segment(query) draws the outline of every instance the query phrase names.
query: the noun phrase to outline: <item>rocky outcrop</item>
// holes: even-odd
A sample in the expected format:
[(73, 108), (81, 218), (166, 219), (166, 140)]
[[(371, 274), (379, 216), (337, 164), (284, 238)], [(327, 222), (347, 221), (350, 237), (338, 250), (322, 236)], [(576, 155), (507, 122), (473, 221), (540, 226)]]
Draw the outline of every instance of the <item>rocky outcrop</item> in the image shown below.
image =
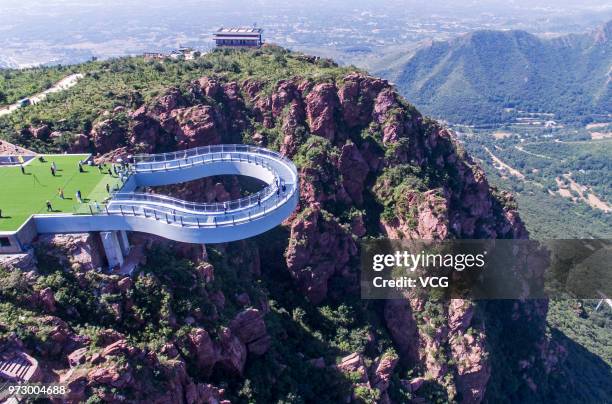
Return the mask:
[[(82, 402), (95, 391), (99, 398), (107, 402), (124, 402), (126, 395), (131, 396), (130, 401), (160, 403), (173, 402), (196, 403), (222, 403), (224, 391), (210, 384), (202, 383), (197, 383), (188, 375), (186, 363), (180, 359), (172, 359), (161, 362), (156, 354), (130, 345), (124, 340), (120, 340), (108, 346), (98, 353), (88, 354), (81, 351), (76, 351), (71, 354), (71, 369), (60, 377), (59, 382), (68, 386), (70, 394), (65, 398), (69, 402)], [(160, 384), (151, 384), (143, 377), (142, 372), (147, 373), (152, 377), (152, 370), (156, 371), (158, 380), (165, 380)], [(135, 364), (141, 367), (140, 371), (135, 368)]]
[(63, 235), (61, 234), (40, 236), (36, 244), (41, 247), (43, 251), (55, 260), (62, 264), (83, 270), (91, 270), (103, 267), (103, 250), (100, 242), (93, 233), (85, 233), (83, 234), (75, 234)]
[(165, 121), (162, 126), (165, 130), (176, 138), (178, 148), (185, 149), (220, 143), (221, 138), (217, 128), (219, 125), (215, 118), (215, 112), (213, 108), (209, 106), (198, 105), (196, 106), (178, 109), (173, 110), (170, 114), (170, 118)]
[(389, 86), (388, 81), (356, 73), (351, 73), (346, 76), (338, 91), (338, 96), (342, 111), (342, 117), (344, 121), (350, 127), (363, 127), (369, 124), (372, 114), (372, 110), (374, 106), (374, 101), (380, 91)]
[[(214, 258), (242, 269), (240, 276), (266, 276), (273, 269), (287, 270), (297, 289), (314, 305), (329, 299), (330, 305), (358, 292), (358, 241), (360, 237), (384, 235), (408, 239), (491, 238), (525, 238), (527, 234), (510, 195), (491, 189), (481, 169), (462, 151), (449, 130), (424, 117), (402, 99), (387, 82), (361, 73), (336, 74), (323, 80), (309, 73), (272, 83), (259, 76), (237, 83), (223, 75), (204, 77), (171, 89), (133, 110), (123, 106), (99, 117), (87, 139), (75, 141), (75, 150), (91, 149), (100, 154), (95, 161), (105, 161), (136, 152), (157, 152), (223, 143), (247, 142), (278, 149), (299, 164), (300, 207), (284, 224), (289, 230), (288, 243), (281, 230), (257, 243), (275, 252), (284, 250), (284, 261), (270, 263), (238, 243), (216, 246)], [(180, 281), (159, 274), (137, 278), (84, 274), (82, 270), (100, 267), (97, 241), (86, 235), (42, 238), (41, 243), (63, 253), (47, 255), (74, 272), (79, 286), (88, 287), (95, 276), (103, 280), (94, 299), (103, 310), (105, 323), (129, 324), (121, 333), (102, 329), (96, 337), (97, 345), (84, 340), (51, 315), (43, 323), (52, 330), (42, 346), (44, 354), (70, 364), (70, 370), (61, 378), (72, 387), (74, 401), (84, 400), (95, 390), (102, 400), (113, 402), (124, 400), (163, 402), (221, 402), (224, 392), (207, 382), (243, 377), (248, 362), (272, 350), (269, 360), (281, 372), (286, 366), (266, 327), (267, 311), (275, 311), (274, 336), (290, 338), (297, 334), (281, 329), (281, 310), (269, 303), (258, 281), (253, 288), (220, 291), (218, 284), (236, 275), (214, 270), (200, 247), (185, 247), (143, 235), (143, 245), (169, 247), (174, 253), (172, 258), (190, 260)], [(355, 386), (378, 391), (380, 402), (389, 402), (388, 390), (399, 365), (424, 372), (400, 383), (418, 401), (424, 385), (431, 382), (446, 388), (451, 400), (460, 395), (465, 403), (482, 402), (491, 373), (484, 325), (473, 320), (473, 306), (469, 301), (431, 302), (411, 295), (399, 300), (390, 300), (368, 313), (382, 318), (398, 356), (387, 351), (390, 340), (378, 345), (379, 335), (368, 335), (367, 348), (342, 358), (334, 367), (327, 356), (308, 360), (314, 369), (347, 373)], [(208, 178), (198, 181), (154, 190), (201, 202), (222, 202), (242, 196), (241, 184), (233, 178)], [(67, 311), (77, 319), (78, 311), (50, 288), (30, 289), (29, 307), (54, 315)], [(127, 333), (135, 329), (141, 332), (150, 321), (159, 321), (160, 330), (177, 332), (153, 352), (130, 345)], [(517, 303), (507, 315), (513, 319), (542, 320), (546, 313), (545, 305)], [(135, 308), (135, 296), (147, 295), (144, 291), (161, 291), (153, 302), (162, 308), (148, 319)], [(183, 294), (201, 298), (193, 307), (171, 307), (164, 303), (172, 299), (178, 287)], [(155, 369), (160, 389), (154, 389), (136, 369)], [(28, 129), (28, 137), (54, 137), (43, 129), (35, 133)], [(304, 57), (307, 63), (328, 63), (318, 59)], [(542, 355), (554, 349), (541, 342)], [(529, 359), (524, 368), (532, 367), (537, 359)], [(331, 281), (339, 281), (340, 288), (330, 288)]]
[(231, 376), (242, 376), (247, 358), (247, 353), (258, 356), (265, 354), (269, 347), (271, 342), (270, 336), (268, 335), (262, 313), (258, 309), (250, 308), (242, 311), (229, 323), (229, 327), (221, 327), (214, 340), (204, 328), (194, 328), (182, 344), (189, 353), (190, 357), (201, 375), (208, 378), (214, 371)]
[(364, 183), (369, 171), (369, 167), (356, 146), (352, 143), (347, 143), (342, 147), (338, 165), (339, 170), (342, 176), (342, 185), (356, 206), (361, 206), (363, 202)]
[(97, 152), (104, 154), (121, 146), (125, 145), (127, 134), (127, 129), (120, 120), (114, 118), (110, 118), (97, 122), (92, 128), (90, 137)]
[(271, 339), (267, 332), (266, 326), (263, 318), (263, 314), (257, 309), (251, 308), (241, 312), (230, 322), (229, 326), (233, 333), (239, 338), (241, 342), (247, 346), (248, 352), (257, 355), (263, 355), (268, 349), (271, 343)]
[(315, 86), (306, 98), (306, 112), (311, 133), (317, 135), (321, 136), (333, 142), (336, 134), (336, 113), (338, 112), (339, 102), (336, 89), (334, 85), (330, 83), (322, 83)]
[(327, 282), (333, 274), (346, 275), (350, 273), (349, 260), (357, 255), (357, 247), (349, 232), (327, 213), (316, 207), (305, 209), (291, 225), (290, 244), (286, 253), (287, 267), (302, 291), (313, 303), (320, 303), (327, 296)]
[[(334, 367), (339, 371), (349, 376), (356, 381), (355, 388), (360, 386), (378, 391), (379, 398), (377, 402), (382, 403), (391, 403), (387, 391), (396, 366), (398, 362), (398, 357), (393, 354), (385, 354), (378, 358), (373, 364), (368, 367), (362, 354), (356, 352), (344, 357)], [(352, 400), (357, 398), (353, 395)]]
[(456, 384), (458, 393), (462, 396), (464, 403), (478, 403), (483, 400), (491, 370), (489, 362), (486, 358), (488, 354), (486, 349), (484, 332), (475, 328), (471, 328), (471, 333), (465, 333), (471, 325), (473, 314), (473, 307), (471, 302), (460, 299), (452, 299), (449, 305), (449, 341), (452, 356), (457, 366)]
[(378, 390), (381, 394), (380, 401), (382, 403), (389, 403), (390, 401), (387, 391), (390, 385), (390, 382), (395, 370), (396, 365), (398, 364), (399, 358), (395, 355), (384, 355), (376, 361), (372, 368), (370, 383), (373, 388)]
[(418, 332), (416, 320), (415, 320), (410, 303), (407, 299), (393, 299), (385, 301), (384, 316), (386, 325), (400, 354), (404, 361), (408, 362), (415, 363), (419, 360), (419, 349), (421, 344)]
[(42, 125), (42, 126), (35, 128), (31, 130), (32, 134), (36, 139), (44, 141), (48, 139), (51, 134), (51, 130), (48, 125)]
[(81, 133), (73, 135), (71, 145), (70, 143), (69, 150), (70, 153), (83, 153), (88, 151), (91, 143), (88, 137), (84, 133)]
[(210, 375), (217, 360), (217, 351), (215, 345), (214, 346), (210, 336), (206, 330), (198, 328), (192, 330), (188, 336), (189, 347), (189, 351), (194, 359), (199, 372), (206, 377)]

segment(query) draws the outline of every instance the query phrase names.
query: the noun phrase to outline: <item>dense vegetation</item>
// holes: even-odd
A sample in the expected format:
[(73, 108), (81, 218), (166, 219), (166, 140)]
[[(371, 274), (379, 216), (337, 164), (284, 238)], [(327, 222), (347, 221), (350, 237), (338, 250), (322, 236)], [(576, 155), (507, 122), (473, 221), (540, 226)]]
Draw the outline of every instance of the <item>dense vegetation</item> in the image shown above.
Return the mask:
[[(265, 318), (273, 346), (264, 357), (249, 361), (244, 378), (239, 380), (213, 375), (211, 381), (227, 389), (227, 397), (237, 402), (343, 402), (350, 390), (350, 377), (331, 370), (317, 371), (308, 360), (322, 357), (328, 366), (351, 352), (363, 352), (368, 364), (381, 355), (395, 355), (385, 327), (381, 322), (382, 302), (360, 300), (357, 293), (332, 293), (322, 306), (314, 306), (298, 293), (286, 269), (283, 255), (288, 237), (286, 229), (278, 228), (244, 244), (231, 244), (226, 248), (208, 248), (209, 261), (215, 266), (215, 280), (211, 284), (197, 280), (195, 260), (175, 257), (169, 248), (156, 248), (149, 252), (149, 264), (140, 268), (134, 279), (134, 287), (129, 291), (137, 318), (117, 319), (113, 306), (122, 297), (102, 291), (110, 276), (89, 271), (83, 278), (40, 251), (40, 275), (32, 277), (13, 271), (0, 271), (0, 338), (14, 332), (32, 347), (45, 346), (52, 329), (44, 324), (42, 311), (31, 308), (26, 300), (35, 291), (50, 286), (56, 296), (59, 312), (80, 334), (95, 337), (101, 328), (110, 327), (126, 333), (134, 345), (157, 351), (166, 339), (183, 337), (190, 331), (191, 325), (174, 322), (198, 308), (205, 316), (216, 311), (210, 296), (218, 290), (228, 297), (247, 291), (252, 301), (266, 299), (271, 307)], [(268, 92), (276, 81), (295, 75), (329, 81), (348, 71), (325, 60), (307, 64), (279, 49), (269, 49), (255, 54), (217, 51), (193, 61), (146, 61), (141, 58), (129, 58), (83, 64), (75, 68), (87, 75), (73, 89), (53, 95), (42, 104), (27, 107), (0, 119), (0, 136), (42, 151), (59, 151), (64, 146), (58, 141), (46, 142), (23, 136), (23, 128), (44, 124), (66, 133), (88, 132), (104, 112), (123, 106), (133, 109), (151, 100), (169, 86), (184, 86), (187, 81), (211, 74), (242, 80), (253, 77), (265, 78)], [(504, 397), (521, 398), (525, 403), (556, 396), (555, 386), (562, 386), (562, 379), (534, 396), (521, 391), (522, 382), (509, 366), (529, 348), (528, 340), (540, 331), (533, 327), (528, 334), (516, 329), (513, 334), (504, 334), (508, 327), (502, 320), (511, 318), (511, 302), (479, 304), (477, 316), (486, 317), (494, 372), (488, 398), (493, 403)], [(453, 187), (454, 173), (397, 163), (395, 167), (387, 169), (372, 186), (375, 192), (364, 202), (368, 232), (375, 235), (378, 216), (392, 216), (396, 207), (409, 217), (409, 207), (398, 204), (406, 190), (421, 191), (444, 184)], [(329, 180), (316, 183), (323, 194), (331, 193), (341, 176), (329, 161), (338, 156), (340, 150), (322, 137), (309, 136), (294, 158), (300, 168), (315, 168), (330, 176)], [(398, 381), (424, 374), (422, 368), (401, 365), (391, 381), (390, 396), (399, 403), (412, 397)], [(324, 219), (346, 227), (359, 212), (339, 202), (325, 203)], [(429, 381), (418, 393), (430, 402), (448, 402), (453, 400), (442, 385)], [(446, 314), (443, 304), (428, 301), (417, 317), (430, 319), (432, 324), (442, 325)], [(211, 329), (227, 323), (239, 309), (229, 297), (217, 320), (204, 324)], [(373, 148), (380, 147), (381, 133), (375, 130), (349, 134), (355, 142), (368, 142)], [(283, 135), (278, 128), (270, 129), (255, 125), (268, 139), (270, 148), (278, 148)], [(262, 263), (262, 276), (254, 276), (246, 269), (254, 258), (248, 255), (257, 246)], [(355, 391), (361, 401), (371, 403), (376, 399), (374, 391), (363, 386)], [(556, 311), (555, 328), (574, 323), (568, 312)], [(606, 397), (607, 374), (587, 384), (602, 386), (600, 394), (592, 394), (591, 398)], [(605, 318), (593, 316), (602, 325), (597, 334), (609, 333), (609, 324)], [(588, 348), (597, 351), (606, 341), (598, 336)], [(576, 343), (576, 361), (586, 360), (584, 354)], [(582, 397), (578, 394), (563, 390), (568, 401)], [(389, 181), (392, 192), (386, 193), (380, 183)], [(409, 149), (411, 144), (399, 142), (395, 147)], [(332, 284), (329, 290), (342, 291), (342, 285)], [(586, 229), (589, 218), (575, 226)], [(146, 375), (163, 387), (156, 375)], [(395, 150), (390, 147), (387, 155), (393, 156)], [(602, 355), (609, 362), (609, 352)], [(424, 333), (434, 331), (431, 325)]]
[(435, 42), (418, 50), (406, 63), (378, 73), (395, 81), (400, 91), (423, 112), (456, 123), (497, 123), (511, 121), (519, 110), (555, 114), (554, 119), (565, 121), (581, 121), (588, 122), (593, 114), (607, 114), (612, 108), (612, 90), (609, 84), (609, 67), (612, 62), (612, 21), (595, 34), (574, 35), (553, 39), (542, 39), (522, 31), (478, 31), (448, 42)]
[[(328, 60), (322, 59), (313, 64), (304, 62), (297, 57), (287, 57), (286, 51), (279, 48), (268, 48), (265, 52), (245, 53), (241, 52), (215, 51), (201, 58), (189, 61), (168, 59), (164, 61), (148, 61), (141, 57), (115, 59), (106, 61), (96, 61), (78, 65), (74, 69), (86, 75), (77, 85), (68, 90), (50, 95), (43, 104), (32, 105), (0, 118), (0, 139), (5, 139), (41, 151), (56, 152), (61, 150), (62, 145), (71, 134), (88, 133), (97, 119), (106, 111), (112, 111), (117, 105), (134, 109), (149, 101), (170, 86), (183, 86), (188, 82), (206, 75), (217, 75), (228, 79), (241, 81), (250, 77), (265, 78), (271, 92), (271, 86), (279, 80), (296, 75), (321, 80), (329, 79), (350, 69), (338, 67)], [(45, 142), (21, 136), (23, 129), (32, 126), (38, 126), (46, 123), (53, 131), (62, 131), (65, 135), (51, 142)], [(45, 75), (47, 70), (36, 71), (38, 79)], [(65, 69), (56, 68), (60, 77)]]
[(55, 67), (39, 67), (35, 68), (18, 70), (14, 69), (0, 69), (0, 106), (7, 104), (11, 104), (23, 98), (30, 96), (47, 89), (62, 78), (78, 69), (74, 66), (63, 67), (57, 66)]
[[(521, 214), (533, 238), (547, 239), (554, 238), (609, 238), (611, 234), (612, 219), (611, 214), (591, 206), (578, 196), (576, 191), (571, 190), (566, 175), (578, 184), (588, 187), (587, 193), (595, 195), (604, 202), (610, 204), (612, 200), (610, 177), (612, 170), (610, 158), (612, 151), (612, 143), (609, 139), (599, 140), (592, 140), (568, 130), (533, 130), (529, 132), (510, 126), (503, 130), (511, 136), (496, 138), (487, 131), (479, 131), (465, 137), (466, 146), (472, 155), (481, 160), (490, 182), (502, 189), (512, 190), (516, 196)], [(518, 178), (495, 168), (491, 157), (485, 147), (505, 163), (520, 172), (525, 178)], [(560, 187), (556, 179), (564, 180), (566, 189), (577, 199), (573, 201), (558, 194)]]

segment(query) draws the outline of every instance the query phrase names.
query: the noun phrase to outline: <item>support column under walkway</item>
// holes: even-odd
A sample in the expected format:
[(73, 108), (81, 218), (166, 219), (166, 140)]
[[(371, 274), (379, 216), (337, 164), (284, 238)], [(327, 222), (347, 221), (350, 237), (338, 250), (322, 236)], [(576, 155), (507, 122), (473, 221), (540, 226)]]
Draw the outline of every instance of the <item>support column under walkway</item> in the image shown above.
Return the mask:
[(123, 265), (125, 256), (129, 248), (129, 244), (127, 244), (127, 237), (124, 231), (109, 231), (107, 232), (100, 232), (100, 235), (110, 270), (116, 267), (120, 267)]

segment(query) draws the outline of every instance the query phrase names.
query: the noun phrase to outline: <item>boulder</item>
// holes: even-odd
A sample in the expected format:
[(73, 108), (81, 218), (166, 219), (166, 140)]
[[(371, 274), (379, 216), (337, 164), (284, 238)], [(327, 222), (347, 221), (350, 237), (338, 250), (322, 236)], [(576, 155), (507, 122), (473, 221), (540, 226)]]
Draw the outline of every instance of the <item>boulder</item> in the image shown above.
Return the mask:
[(256, 309), (250, 308), (238, 313), (235, 318), (231, 321), (229, 326), (233, 333), (247, 346), (249, 353), (260, 355), (264, 354), (268, 349), (271, 343), (271, 339), (267, 332), (265, 323), (263, 319), (263, 313)]

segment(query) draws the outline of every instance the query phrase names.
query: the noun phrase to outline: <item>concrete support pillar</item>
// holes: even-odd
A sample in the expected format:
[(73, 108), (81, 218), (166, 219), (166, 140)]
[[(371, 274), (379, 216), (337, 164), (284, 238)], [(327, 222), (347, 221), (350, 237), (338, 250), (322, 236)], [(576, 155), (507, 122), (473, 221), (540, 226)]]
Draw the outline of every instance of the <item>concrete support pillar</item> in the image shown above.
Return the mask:
[(203, 253), (202, 254), (202, 258), (204, 261), (208, 261), (208, 256), (206, 248), (206, 244), (202, 244), (202, 249)]
[(118, 237), (120, 246), (124, 257), (128, 255), (130, 250), (130, 246), (128, 238), (127, 233), (126, 231), (118, 231)]
[(119, 241), (118, 232), (114, 231), (108, 232), (101, 232), (100, 234), (106, 255), (109, 266), (111, 269), (118, 266), (122, 266), (124, 261), (124, 257), (122, 249)]

